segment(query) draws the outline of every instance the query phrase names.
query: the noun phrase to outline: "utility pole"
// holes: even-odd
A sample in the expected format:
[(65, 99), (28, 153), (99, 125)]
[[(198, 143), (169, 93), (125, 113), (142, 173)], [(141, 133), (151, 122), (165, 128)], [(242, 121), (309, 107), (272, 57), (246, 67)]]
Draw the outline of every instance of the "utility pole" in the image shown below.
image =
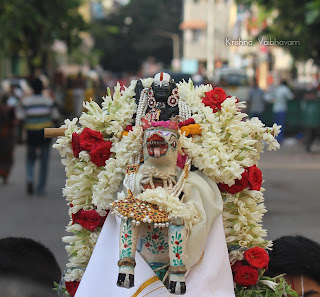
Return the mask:
[(209, 80), (213, 80), (214, 70), (214, 16), (215, 4), (215, 0), (208, 0), (207, 21), (207, 76)]

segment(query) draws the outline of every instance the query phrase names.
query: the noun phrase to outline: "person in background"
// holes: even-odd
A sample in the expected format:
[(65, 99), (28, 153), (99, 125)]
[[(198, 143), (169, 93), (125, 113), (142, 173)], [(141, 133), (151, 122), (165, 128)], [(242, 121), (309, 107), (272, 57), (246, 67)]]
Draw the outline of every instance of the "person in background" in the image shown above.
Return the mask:
[(61, 270), (54, 255), (48, 248), (32, 239), (26, 238), (8, 237), (0, 239), (0, 288), (1, 296), (6, 297), (51, 297), (56, 296), (58, 294), (51, 292), (55, 282), (59, 283), (61, 278)]
[(83, 109), (83, 104), (85, 100), (85, 93), (86, 85), (86, 81), (81, 72), (79, 72), (76, 79), (74, 80), (73, 85), (73, 101), (74, 111), (73, 109), (74, 114), (76, 117), (80, 117), (82, 113)]
[(292, 100), (294, 96), (290, 89), (289, 88), (287, 83), (284, 79), (278, 87), (277, 87), (270, 93), (265, 96), (265, 100), (270, 102), (273, 103), (273, 121), (277, 124), (282, 126), (280, 134), (277, 137), (278, 142), (281, 143), (284, 139), (285, 124), (288, 106), (287, 102), (289, 101), (287, 100)]
[(16, 119), (16, 137), (18, 145), (23, 143), (23, 123), (20, 119), (19, 114), (19, 106), (24, 95), (23, 91), (18, 84), (11, 84), (8, 97), (8, 105), (12, 106), (15, 109), (17, 121)]
[(50, 147), (51, 139), (44, 139), (44, 129), (58, 125), (59, 115), (58, 109), (56, 107), (54, 101), (50, 98), (42, 95), (43, 85), (42, 81), (38, 78), (34, 78), (30, 84), (34, 94), (26, 97), (22, 101), (20, 114), (21, 114), (24, 121), (25, 127), (27, 134), (27, 160), (26, 164), (27, 184), (27, 193), (32, 195), (34, 191), (33, 187), (34, 179), (34, 167), (37, 154), (37, 151), (40, 151), (40, 155), (39, 180), (37, 188), (37, 195), (44, 195), (46, 186), (48, 169)]
[(7, 184), (10, 172), (13, 162), (13, 156), (15, 141), (15, 112), (14, 107), (8, 105), (8, 96), (3, 95), (0, 102), (0, 140), (1, 144), (0, 149), (0, 175), (3, 179), (3, 183)]
[(249, 115), (251, 117), (258, 117), (262, 122), (263, 120), (263, 115), (265, 107), (264, 95), (264, 91), (260, 88), (256, 80), (255, 80), (252, 88), (250, 89), (248, 101)]
[(320, 297), (320, 245), (317, 243), (309, 239), (302, 236), (285, 236), (278, 239), (273, 242), (273, 249), (269, 252), (270, 260), (268, 269), (266, 275), (273, 277), (277, 275), (285, 273), (285, 278), (289, 285), (296, 291), (299, 296), (306, 297)]

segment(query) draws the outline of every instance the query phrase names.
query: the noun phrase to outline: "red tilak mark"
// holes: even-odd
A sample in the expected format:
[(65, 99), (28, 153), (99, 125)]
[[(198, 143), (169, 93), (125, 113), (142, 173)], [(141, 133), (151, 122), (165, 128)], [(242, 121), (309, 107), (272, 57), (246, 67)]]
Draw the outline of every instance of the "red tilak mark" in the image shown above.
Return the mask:
[(160, 77), (160, 81), (164, 80), (163, 79), (163, 72), (161, 72)]

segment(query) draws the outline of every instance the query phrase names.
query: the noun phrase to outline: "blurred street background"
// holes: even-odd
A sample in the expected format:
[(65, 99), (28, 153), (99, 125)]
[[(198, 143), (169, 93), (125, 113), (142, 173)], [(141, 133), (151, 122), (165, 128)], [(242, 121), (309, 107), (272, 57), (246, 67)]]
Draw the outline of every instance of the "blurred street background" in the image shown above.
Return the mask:
[(280, 151), (263, 153), (259, 166), (264, 174), (265, 201), (268, 211), (264, 218), (264, 226), (268, 231), (268, 239), (275, 239), (283, 235), (301, 234), (320, 243), (319, 213), (320, 209), (319, 191), (320, 151), (320, 39), (316, 34), (320, 28), (320, 0), (299, 1), (233, 0), (165, 0), (161, 1), (139, 0), (59, 0), (52, 1), (36, 0), (2, 0), (0, 4), (0, 142), (0, 178), (0, 197), (2, 204), (0, 212), (0, 237), (17, 236), (32, 238), (42, 243), (53, 251), (63, 270), (68, 258), (60, 238), (65, 235), (64, 229), (69, 221), (67, 204), (61, 194), (65, 181), (65, 173), (57, 151), (46, 147), (43, 154), (43, 165), (49, 160), (48, 167), (42, 166), (41, 176), (48, 170), (47, 188), (36, 190), (26, 173), (26, 160), (33, 162), (32, 153), (26, 141), (31, 126), (35, 124), (34, 119), (27, 122), (25, 112), (30, 107), (25, 103), (33, 96), (35, 77), (42, 81), (40, 93), (50, 99), (45, 108), (54, 108), (57, 113), (50, 126), (62, 125), (64, 119), (79, 116), (83, 110), (82, 103), (88, 99), (100, 103), (103, 96), (119, 82), (126, 87), (132, 79), (149, 77), (160, 71), (167, 71), (177, 81), (192, 78), (196, 86), (202, 83), (224, 88), (227, 94), (236, 96), (240, 101), (246, 101), (249, 117), (257, 116), (269, 127), (275, 122), (284, 126), (278, 140), (282, 143)]
[[(265, 204), (268, 210), (264, 217), (264, 226), (268, 231), (268, 239), (275, 239), (284, 235), (300, 234), (320, 242), (319, 214), (320, 204), (318, 197), (319, 172), (320, 168), (320, 142), (314, 148), (316, 152), (311, 154), (305, 152), (302, 144), (290, 138), (278, 152), (264, 152), (258, 166), (263, 171)], [(62, 196), (62, 188), (65, 182), (64, 167), (61, 163), (60, 155), (53, 148), (51, 159), (47, 195), (42, 197), (27, 195), (25, 189), (25, 175), (24, 168), (26, 147), (22, 145), (15, 150), (15, 162), (9, 184), (0, 186), (1, 197), (0, 238), (8, 236), (29, 237), (41, 242), (53, 251), (62, 269), (64, 269), (67, 259), (67, 255), (60, 237), (67, 235), (64, 230), (69, 221), (67, 213), (68, 209), (66, 202)]]

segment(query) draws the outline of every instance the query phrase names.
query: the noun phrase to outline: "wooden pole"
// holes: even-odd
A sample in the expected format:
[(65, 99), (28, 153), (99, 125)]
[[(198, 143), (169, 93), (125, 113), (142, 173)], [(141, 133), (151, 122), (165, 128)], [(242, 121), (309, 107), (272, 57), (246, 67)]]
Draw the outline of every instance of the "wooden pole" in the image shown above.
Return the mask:
[(44, 137), (47, 138), (54, 138), (60, 136), (65, 136), (65, 132), (66, 128), (45, 128), (44, 131)]

